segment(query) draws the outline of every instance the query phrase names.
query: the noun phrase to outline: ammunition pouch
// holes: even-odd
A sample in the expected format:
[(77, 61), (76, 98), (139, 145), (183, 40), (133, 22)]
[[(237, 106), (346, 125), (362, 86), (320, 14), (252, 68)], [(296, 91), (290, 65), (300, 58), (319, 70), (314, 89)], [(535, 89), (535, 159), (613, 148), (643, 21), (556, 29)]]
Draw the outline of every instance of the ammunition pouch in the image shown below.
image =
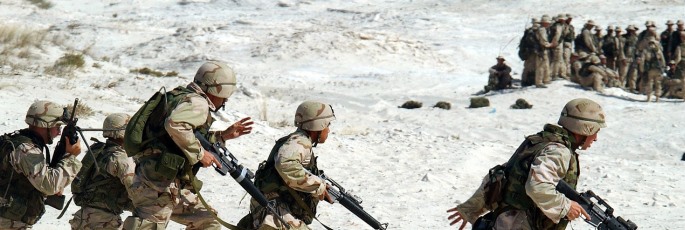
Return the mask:
[(473, 230), (490, 230), (494, 228), (496, 219), (497, 217), (494, 212), (490, 212), (485, 215), (478, 218), (474, 223), (472, 227)]
[[(35, 224), (40, 218), (43, 214), (36, 216), (27, 216), (27, 212), (29, 209), (28, 201), (26, 200), (24, 196), (13, 194), (7, 196), (4, 200), (0, 201), (0, 217), (2, 217), (11, 220), (24, 222), (25, 223), (31, 225)], [(41, 210), (44, 212), (44, 209)]]
[(184, 165), (185, 161), (185, 157), (177, 155), (172, 153), (165, 152), (161, 154), (161, 155), (157, 161), (157, 163), (155, 166), (155, 171), (161, 176), (168, 180), (172, 180), (178, 176), (180, 172), (182, 172)]

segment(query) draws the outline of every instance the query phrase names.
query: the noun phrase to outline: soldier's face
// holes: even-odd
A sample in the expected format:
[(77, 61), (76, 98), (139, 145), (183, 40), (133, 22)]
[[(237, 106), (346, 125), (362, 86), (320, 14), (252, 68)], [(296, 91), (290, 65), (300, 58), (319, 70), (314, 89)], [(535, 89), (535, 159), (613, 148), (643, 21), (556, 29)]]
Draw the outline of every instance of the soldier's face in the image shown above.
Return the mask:
[(589, 136), (586, 137), (584, 143), (580, 146), (581, 148), (581, 150), (585, 150), (591, 147), (592, 143), (597, 140), (597, 136), (599, 131), (593, 135)]
[(320, 132), (318, 139), (318, 143), (325, 143), (325, 142), (327, 139), (328, 135), (330, 131), (330, 129), (329, 131), (330, 124), (329, 127), (327, 127), (323, 130)]

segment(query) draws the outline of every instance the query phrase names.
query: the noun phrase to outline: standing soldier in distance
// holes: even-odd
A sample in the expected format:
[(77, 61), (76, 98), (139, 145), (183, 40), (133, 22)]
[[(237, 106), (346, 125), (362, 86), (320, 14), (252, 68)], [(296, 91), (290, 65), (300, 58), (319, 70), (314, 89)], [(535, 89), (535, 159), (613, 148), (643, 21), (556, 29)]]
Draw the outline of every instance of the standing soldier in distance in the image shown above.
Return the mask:
[(526, 29), (522, 38), (521, 43), (519, 49), (526, 49), (524, 63), (524, 68), (521, 75), (521, 84), (523, 87), (530, 86), (535, 84), (536, 61), (539, 48), (535, 43), (538, 43), (537, 38), (537, 31), (539, 28), (539, 23), (536, 17), (531, 19), (532, 26)]
[(566, 18), (564, 14), (559, 14), (556, 18), (556, 22), (551, 26), (550, 31), (551, 39), (551, 43), (558, 45), (551, 49), (552, 55), (551, 75), (553, 79), (557, 79), (562, 78), (567, 79), (569, 78), (567, 72), (566, 65), (564, 61), (564, 54), (563, 35), (566, 30), (566, 24), (565, 22)]
[(645, 86), (644, 90), (647, 95), (647, 102), (650, 102), (652, 91), (654, 87), (656, 91), (654, 91), (657, 103), (661, 94), (662, 80), (662, 75), (666, 65), (660, 45), (656, 38), (650, 36), (649, 45), (641, 53), (640, 61), (638, 63), (641, 70), (645, 75), (642, 80), (643, 82), (641, 85)]
[[(685, 43), (682, 43), (676, 47), (675, 50), (674, 55), (675, 69), (674, 78), (679, 79), (683, 79), (685, 83)], [(679, 35), (681, 40), (685, 40), (685, 31), (681, 31)]]
[(671, 33), (669, 47), (669, 52), (674, 53), (676, 48), (677, 47), (682, 43), (683, 39), (681, 39), (680, 34), (681, 32), (685, 31), (685, 23), (683, 20), (679, 20), (676, 22), (677, 28), (675, 31)]
[[(211, 153), (204, 149), (194, 135), (196, 131), (201, 133), (211, 142), (223, 142), (251, 132), (252, 124), (249, 117), (241, 120), (222, 131), (210, 132), (209, 129), (214, 120), (210, 113), (223, 107), (236, 88), (236, 78), (233, 69), (222, 63), (212, 61), (203, 64), (198, 70), (193, 81), (185, 87), (180, 86), (165, 94), (163, 100), (152, 112), (142, 125), (134, 122), (139, 114), (134, 115), (127, 129), (145, 130), (142, 151), (134, 153), (128, 152), (128, 144), (134, 142), (131, 135), (125, 135), (125, 147), (129, 155), (133, 155), (136, 166), (136, 172), (131, 189), (134, 194), (131, 198), (135, 207), (132, 217), (127, 218), (124, 223), (124, 229), (165, 229), (169, 219), (184, 225), (189, 229), (221, 229), (221, 223), (215, 219), (216, 211), (200, 203), (198, 196), (194, 193), (200, 189), (193, 186), (192, 176), (189, 169), (197, 164), (207, 168), (212, 165), (221, 166)], [(146, 109), (145, 104), (139, 112)]]
[(623, 30), (618, 25), (615, 30), (616, 34), (614, 40), (615, 48), (614, 46), (615, 61), (616, 69), (618, 73), (618, 76), (621, 88), (625, 88), (625, 73), (628, 67), (627, 64), (627, 58), (625, 52), (625, 38), (622, 34)]
[(129, 114), (115, 113), (106, 117), (103, 123), (103, 136), (107, 138), (106, 142), (98, 141), (90, 147), (90, 151), (83, 159), (83, 166), (76, 179), (71, 184), (74, 201), (76, 205), (81, 206), (80, 210), (73, 214), (73, 219), (69, 221), (72, 229), (91, 229), (95, 230), (102, 229), (121, 229), (123, 222), (120, 216), (124, 210), (133, 211), (133, 205), (129, 197), (133, 195), (129, 191), (135, 172), (135, 163), (127, 155), (123, 148), (125, 128), (130, 118)]
[(665, 25), (668, 27), (660, 34), (660, 41), (663, 52), (667, 63), (674, 58), (673, 57), (673, 53), (674, 52), (669, 49), (669, 44), (671, 43), (671, 39), (672, 39), (671, 35), (674, 31), (673, 26), (674, 24), (672, 20), (668, 20)]
[(564, 56), (567, 71), (567, 75), (570, 75), (571, 67), (571, 58), (573, 51), (573, 42), (575, 38), (575, 29), (573, 25), (571, 24), (572, 20), (573, 19), (571, 14), (566, 14), (566, 19), (565, 24), (566, 24), (563, 36)]
[[(312, 101), (305, 101), (296, 108), (295, 121), (296, 131), (277, 140), (267, 160), (261, 163), (255, 177), (255, 184), (271, 202), (275, 202), (277, 211), (290, 226), (290, 230), (306, 230), (310, 229), (307, 225), (311, 223), (316, 214), (316, 207), (319, 201), (324, 200), (332, 204), (332, 198), (328, 195), (326, 182), (318, 176), (317, 158), (313, 152), (313, 148), (326, 141), (330, 131), (329, 126), (336, 117), (331, 106), (320, 102)], [(270, 213), (252, 198), (250, 208), (253, 221), (249, 229), (270, 230), (283, 229), (283, 225)]]
[(594, 39), (593, 40), (593, 35), (591, 30), (596, 26), (593, 20), (588, 20), (585, 24), (583, 29), (581, 30), (581, 34), (575, 39), (575, 43), (576, 51), (583, 51), (587, 53), (596, 53), (596, 54), (600, 53), (600, 52)]
[(550, 49), (555, 47), (559, 44), (549, 43), (549, 36), (548, 29), (550, 26), (551, 20), (548, 15), (543, 15), (540, 21), (541, 25), (537, 32), (537, 38), (539, 42), (540, 50), (536, 57), (535, 84), (537, 88), (548, 88), (543, 84), (548, 84), (551, 80), (550, 72), (550, 68), (549, 53)]
[(601, 44), (602, 44), (602, 46), (603, 54), (606, 56), (607, 62), (606, 64), (607, 68), (615, 70), (616, 48), (616, 38), (614, 34), (614, 27), (612, 26), (608, 26), (607, 29), (607, 34), (603, 36)]
[(598, 52), (597, 55), (599, 55), (603, 53), (602, 49), (601, 49), (603, 44), (602, 43), (602, 39), (603, 37), (601, 33), (602, 31), (602, 27), (598, 25), (597, 24), (594, 28), (595, 32), (592, 37), (593, 38), (593, 42)]
[(474, 224), (481, 215), (491, 211), (495, 215), (486, 215), (480, 218), (488, 218), (493, 224), (486, 229), (565, 229), (568, 222), (577, 219), (581, 214), (587, 219), (591, 218), (580, 205), (561, 194), (555, 188), (558, 182), (562, 180), (575, 189), (579, 176), (579, 159), (576, 150), (587, 150), (597, 138), (600, 129), (606, 127), (605, 120), (605, 115), (601, 106), (590, 99), (580, 98), (569, 101), (564, 107), (557, 124), (546, 124), (541, 132), (528, 136), (505, 165), (505, 172), (509, 182), (504, 187), (501, 201), (496, 204), (486, 204), (484, 187), (490, 179), (487, 174), (477, 191), (466, 201), (447, 211), (453, 213), (448, 218), (452, 225), (463, 222), (458, 229), (464, 229), (467, 222)]
[(64, 124), (63, 109), (54, 102), (41, 100), (33, 103), (28, 110), (24, 121), (29, 127), (0, 137), (0, 194), (0, 229), (30, 229), (42, 216), (45, 212), (45, 198), (49, 195), (60, 194), (76, 175), (81, 167), (81, 163), (76, 159), (81, 151), (79, 138), (73, 146), (66, 138), (66, 154), (54, 168), (49, 166), (43, 154), (50, 155), (48, 145), (53, 144), (53, 139), (61, 135), (61, 129)]
[(638, 55), (636, 51), (637, 47), (638, 37), (636, 33), (637, 29), (634, 25), (629, 25), (626, 29), (627, 33), (624, 37), (625, 39), (624, 54), (625, 52), (626, 60), (625, 65), (628, 67), (626, 71), (624, 71), (625, 75), (623, 78), (627, 83), (627, 87), (630, 92), (636, 93), (636, 87), (634, 79), (637, 79), (637, 59)]

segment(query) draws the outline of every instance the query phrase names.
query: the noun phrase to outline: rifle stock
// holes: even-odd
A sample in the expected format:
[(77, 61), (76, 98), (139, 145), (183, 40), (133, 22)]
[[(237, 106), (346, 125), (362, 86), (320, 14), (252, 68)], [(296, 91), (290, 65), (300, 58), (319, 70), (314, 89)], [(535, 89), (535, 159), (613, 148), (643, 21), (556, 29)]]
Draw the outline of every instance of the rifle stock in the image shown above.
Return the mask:
[[(614, 209), (605, 201), (590, 190), (583, 193), (579, 193), (572, 188), (567, 183), (562, 180), (556, 185), (556, 190), (563, 194), (568, 198), (576, 202), (591, 216), (591, 220), (584, 220), (589, 224), (598, 229), (603, 230), (634, 230), (638, 228), (636, 224), (629, 220), (625, 220), (621, 217), (616, 217), (613, 215)], [(592, 197), (597, 200), (597, 205), (592, 201)], [(600, 205), (606, 208), (604, 211), (600, 206)]]
[[(281, 217), (276, 210), (275, 205), (268, 200), (254, 184), (252, 181), (254, 174), (248, 169), (243, 167), (233, 155), (224, 147), (217, 143), (210, 143), (199, 131), (195, 131), (195, 136), (200, 142), (203, 148), (212, 154), (221, 164), (221, 168), (214, 166), (216, 171), (223, 176), (229, 174), (233, 177), (235, 181), (239, 183), (242, 188), (250, 194), (261, 206), (266, 208), (269, 213), (278, 218), (280, 222), (284, 225), (286, 229), (290, 228), (289, 224), (284, 220)], [(199, 168), (201, 163), (194, 165), (195, 169)]]
[(381, 223), (365, 211), (361, 205), (362, 201), (359, 198), (347, 193), (343, 187), (332, 179), (328, 177), (322, 172), (319, 176), (330, 183), (331, 186), (327, 189), (328, 194), (332, 196), (334, 200), (340, 203), (344, 207), (361, 219), (370, 226), (374, 229), (379, 230), (386, 230), (389, 223)]

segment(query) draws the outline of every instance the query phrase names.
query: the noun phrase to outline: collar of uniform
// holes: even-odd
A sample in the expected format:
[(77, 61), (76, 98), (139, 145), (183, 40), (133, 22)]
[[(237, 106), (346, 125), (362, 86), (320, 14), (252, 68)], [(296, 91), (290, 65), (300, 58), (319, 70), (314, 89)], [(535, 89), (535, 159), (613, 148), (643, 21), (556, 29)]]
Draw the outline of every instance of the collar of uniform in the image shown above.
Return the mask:
[(192, 82), (188, 84), (187, 88), (190, 89), (194, 90), (197, 94), (201, 95), (204, 99), (206, 99), (208, 105), (210, 109), (210, 111), (215, 111), (216, 109), (216, 108), (212, 102), (210, 101), (208, 97), (205, 93), (201, 88), (200, 86), (193, 82)]

